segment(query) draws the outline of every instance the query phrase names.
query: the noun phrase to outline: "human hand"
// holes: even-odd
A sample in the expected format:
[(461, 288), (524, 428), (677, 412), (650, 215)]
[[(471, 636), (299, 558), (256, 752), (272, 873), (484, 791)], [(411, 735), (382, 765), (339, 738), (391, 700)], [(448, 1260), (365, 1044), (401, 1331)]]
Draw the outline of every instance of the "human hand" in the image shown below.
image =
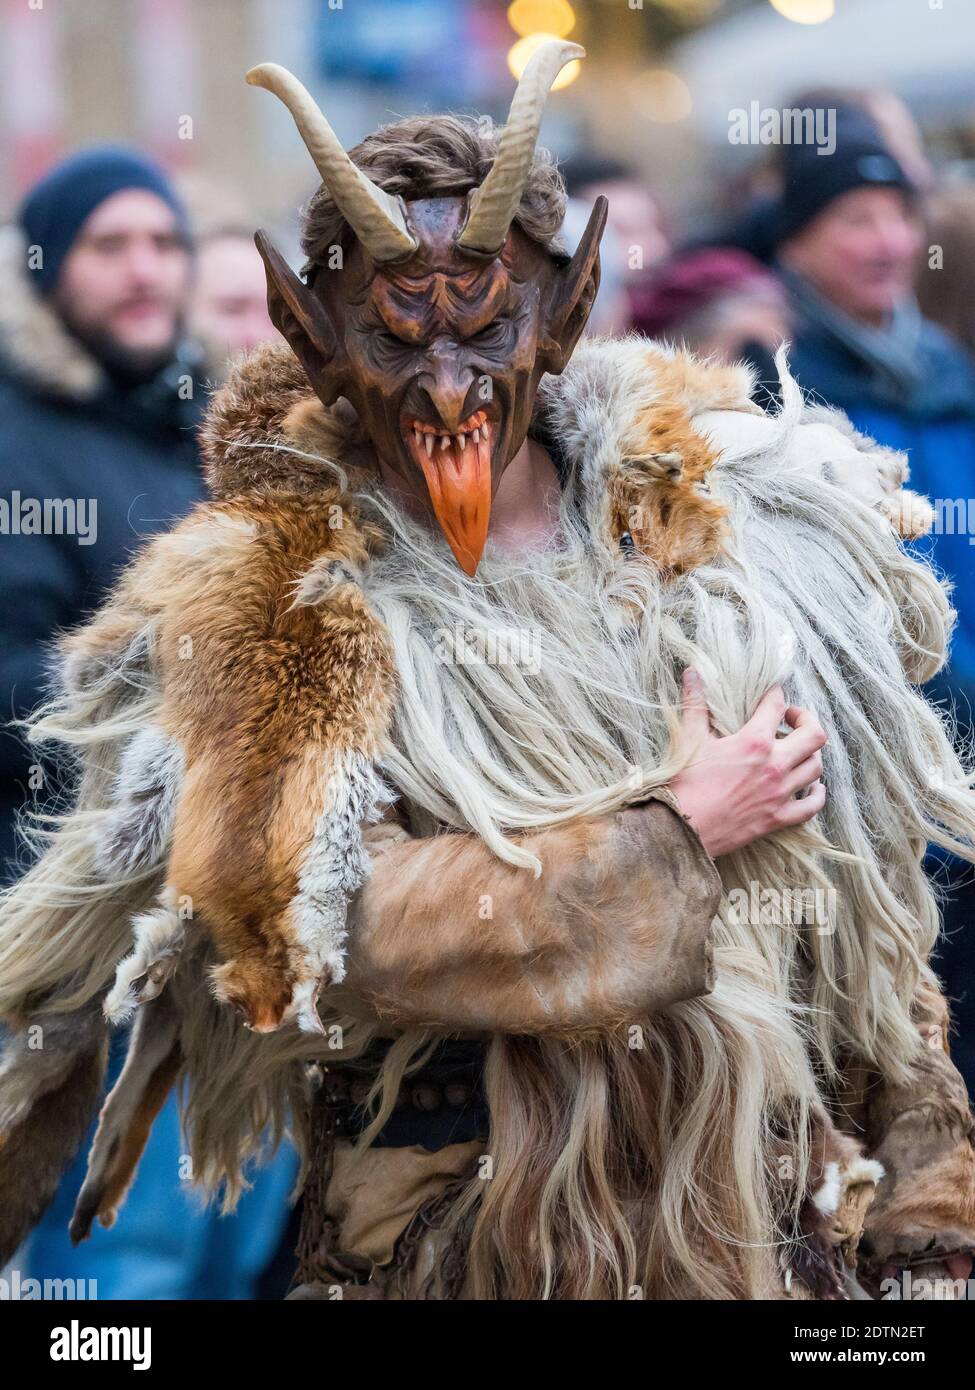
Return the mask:
[[(750, 720), (736, 734), (720, 737), (713, 733), (700, 675), (691, 668), (684, 673), (681, 739), (696, 749), (691, 761), (670, 783), (682, 810), (712, 857), (730, 853), (776, 830), (804, 824), (821, 810), (826, 800), (820, 751), (828, 738), (813, 713), (787, 704), (780, 685), (768, 690)], [(783, 720), (793, 731), (780, 739), (776, 735)], [(807, 788), (808, 794), (799, 799), (795, 794)]]

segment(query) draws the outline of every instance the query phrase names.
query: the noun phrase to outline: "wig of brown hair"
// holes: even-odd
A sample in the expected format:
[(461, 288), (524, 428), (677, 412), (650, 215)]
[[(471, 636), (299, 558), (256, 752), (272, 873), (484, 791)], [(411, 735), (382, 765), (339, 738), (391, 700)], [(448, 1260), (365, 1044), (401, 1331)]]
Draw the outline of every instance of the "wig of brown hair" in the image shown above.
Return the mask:
[[(501, 131), (482, 120), (452, 115), (406, 117), (371, 134), (349, 152), (354, 163), (385, 191), (408, 200), (463, 195), (483, 182), (497, 154)], [(528, 236), (560, 255), (566, 253), (559, 236), (566, 205), (565, 184), (549, 151), (537, 147), (515, 221)], [(350, 229), (324, 183), (313, 197), (306, 210), (302, 246), (309, 263), (305, 270), (326, 263), (331, 249), (346, 242)]]

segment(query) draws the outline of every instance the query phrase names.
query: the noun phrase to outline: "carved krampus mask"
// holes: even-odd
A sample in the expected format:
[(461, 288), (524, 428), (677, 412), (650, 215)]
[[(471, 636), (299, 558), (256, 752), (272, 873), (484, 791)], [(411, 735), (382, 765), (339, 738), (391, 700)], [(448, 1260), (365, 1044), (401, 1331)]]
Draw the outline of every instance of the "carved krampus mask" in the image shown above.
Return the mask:
[(525, 440), (541, 375), (562, 372), (583, 329), (599, 285), (598, 249), (606, 217), (606, 199), (598, 200), (575, 255), (559, 257), (514, 223), (531, 166), (546, 96), (561, 67), (584, 53), (576, 44), (550, 42), (534, 53), (518, 86), (493, 165), (481, 184), (462, 195), (405, 200), (390, 196), (352, 163), (309, 94), (290, 73), (270, 63), (251, 70), (246, 79), (275, 93), (287, 105), (333, 199), (352, 234), (337, 266), (312, 265), (306, 284), (294, 274), (261, 231), (256, 241), (266, 264), (270, 315), (304, 366), (313, 389), (327, 407), (343, 396), (353, 405), (379, 459), (404, 480), (423, 476), (433, 511), (461, 568), (475, 574), (487, 536), (491, 504), (503, 471)]

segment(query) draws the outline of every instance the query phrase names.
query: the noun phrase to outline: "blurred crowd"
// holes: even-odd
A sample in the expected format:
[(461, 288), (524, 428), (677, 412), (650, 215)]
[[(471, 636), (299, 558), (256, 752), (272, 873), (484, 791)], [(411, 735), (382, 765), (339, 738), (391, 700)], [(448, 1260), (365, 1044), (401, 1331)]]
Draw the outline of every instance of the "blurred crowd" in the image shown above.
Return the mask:
[[(27, 194), (0, 247), (0, 494), (9, 508), (0, 546), (0, 588), (4, 596), (0, 658), (0, 693), (5, 719), (24, 717), (44, 699), (52, 635), (74, 625), (102, 599), (122, 563), (142, 538), (177, 521), (204, 493), (195, 432), (212, 386), (223, 378), (229, 357), (272, 337), (262, 265), (248, 227), (207, 214), (193, 219), (166, 175), (148, 160), (127, 149), (99, 148), (83, 152), (55, 168)], [(295, 1237), (287, 1201), (298, 1171), (295, 1156), (284, 1150), (258, 1172), (235, 1217), (224, 1219), (191, 1196), (177, 1105), (172, 1097), (155, 1126), (127, 1203), (126, 1220), (110, 1231), (97, 1230), (89, 1245), (72, 1249), (66, 1230), (84, 1173), (87, 1142), (18, 1264), (26, 1277), (95, 1280), (99, 1298), (176, 1299), (282, 1297), (288, 1285)], [(23, 812), (48, 808), (48, 786), (16, 731), (6, 727), (0, 739), (0, 850), (7, 879), (30, 857), (25, 843), (15, 839), (15, 821)], [(32, 504), (47, 499), (74, 500), (74, 517), (86, 516), (84, 531), (32, 524)], [(121, 1037), (110, 1067), (109, 1085), (118, 1075), (124, 1052)]]
[[(0, 648), (0, 698), (5, 719), (22, 719), (44, 699), (52, 637), (92, 611), (139, 540), (173, 523), (204, 493), (195, 432), (210, 393), (235, 353), (275, 337), (266, 309), (263, 270), (247, 219), (212, 207), (192, 214), (164, 172), (134, 150), (98, 146), (63, 161), (29, 191), (0, 239), (0, 495), (9, 510), (0, 545), (0, 583), (5, 597)], [(936, 176), (908, 110), (887, 92), (830, 91), (804, 94), (792, 104), (835, 112), (835, 151), (826, 157), (810, 144), (781, 145), (742, 193), (737, 215), (706, 237), (684, 238), (655, 191), (616, 161), (589, 153), (567, 162), (566, 241), (574, 244), (599, 193), (610, 200), (602, 282), (589, 332), (638, 332), (687, 346), (705, 357), (753, 364), (756, 400), (774, 410), (780, 390), (775, 354), (787, 342), (790, 368), (807, 394), (844, 410), (858, 429), (909, 455), (912, 487), (937, 502), (938, 517), (975, 515), (975, 301), (975, 185)], [(20, 1263), (35, 1277), (96, 1277), (100, 1297), (179, 1298), (281, 1296), (287, 1283), (294, 1232), (287, 1199), (297, 1171), (293, 1155), (283, 1151), (261, 1171), (232, 1219), (201, 1210), (187, 1194), (175, 1100), (155, 1128), (119, 1228), (96, 1233), (89, 1247), (73, 1252), (64, 1233), (81, 1177), (80, 1159)], [(975, 679), (975, 579), (968, 525), (940, 526), (921, 546), (954, 583), (959, 618), (950, 667), (928, 693), (954, 710), (961, 742), (970, 740)], [(946, 939), (939, 964), (956, 1011), (958, 1063), (975, 1088), (975, 952), (961, 934), (975, 902), (965, 867), (945, 859), (930, 866), (944, 890)], [(21, 870), (29, 854), (13, 827), (25, 810), (45, 808), (47, 788), (22, 740), (9, 726), (0, 739), (0, 856), (8, 879)], [(32, 499), (95, 499), (98, 531), (92, 540), (29, 524)]]

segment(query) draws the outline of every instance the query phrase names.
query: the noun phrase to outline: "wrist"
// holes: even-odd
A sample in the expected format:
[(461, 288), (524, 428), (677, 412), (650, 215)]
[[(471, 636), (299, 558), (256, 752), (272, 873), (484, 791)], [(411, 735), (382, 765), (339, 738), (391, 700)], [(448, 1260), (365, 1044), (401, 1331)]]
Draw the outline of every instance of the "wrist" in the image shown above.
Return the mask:
[(684, 797), (676, 785), (672, 782), (664, 790), (668, 795), (664, 798), (675, 812), (680, 815), (693, 832), (707, 855), (712, 859), (723, 851), (720, 845), (720, 838), (717, 830), (693, 803), (693, 799)]

